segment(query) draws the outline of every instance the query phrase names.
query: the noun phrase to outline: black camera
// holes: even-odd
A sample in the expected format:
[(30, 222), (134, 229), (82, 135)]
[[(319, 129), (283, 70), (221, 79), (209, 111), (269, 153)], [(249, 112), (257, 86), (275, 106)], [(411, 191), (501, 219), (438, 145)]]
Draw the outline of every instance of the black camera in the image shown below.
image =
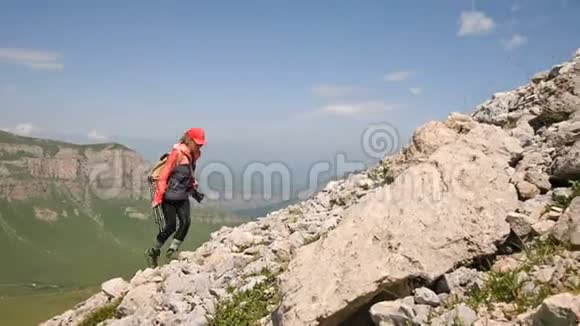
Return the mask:
[(205, 195), (197, 190), (193, 190), (192, 192), (192, 196), (199, 204), (204, 199)]

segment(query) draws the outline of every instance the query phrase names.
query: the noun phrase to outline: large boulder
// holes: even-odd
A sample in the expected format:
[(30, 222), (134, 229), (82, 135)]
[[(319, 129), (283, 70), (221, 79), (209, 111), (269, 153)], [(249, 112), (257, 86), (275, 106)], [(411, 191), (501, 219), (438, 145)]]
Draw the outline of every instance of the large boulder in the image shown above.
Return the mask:
[(533, 325), (543, 326), (562, 325), (578, 325), (580, 322), (580, 295), (575, 296), (569, 293), (564, 293), (552, 296), (545, 299), (539, 309), (535, 313), (530, 316), (529, 323)]
[(406, 281), (418, 277), (433, 281), (462, 262), (495, 252), (498, 244), (507, 239), (510, 229), (505, 220), (507, 213), (519, 207), (516, 189), (510, 182), (510, 161), (522, 151), (518, 140), (509, 136), (497, 126), (479, 125), (466, 134), (457, 136), (456, 140), (440, 147), (422, 163), (410, 167), (399, 175), (393, 183), (366, 197), (359, 203), (346, 210), (341, 224), (324, 238), (314, 244), (300, 248), (281, 278), (282, 301), (273, 318), (280, 325), (335, 325), (345, 320), (368, 304), (381, 292), (396, 287), (408, 295), (412, 289), (405, 289)]
[(580, 178), (580, 140), (577, 141), (571, 146), (564, 151), (561, 156), (557, 157), (553, 162), (551, 167), (552, 173), (556, 178), (565, 179), (575, 179)]
[(575, 197), (571, 202), (569, 206), (552, 229), (552, 233), (554, 237), (560, 241), (567, 243), (571, 245), (576, 248), (580, 248), (580, 197)]

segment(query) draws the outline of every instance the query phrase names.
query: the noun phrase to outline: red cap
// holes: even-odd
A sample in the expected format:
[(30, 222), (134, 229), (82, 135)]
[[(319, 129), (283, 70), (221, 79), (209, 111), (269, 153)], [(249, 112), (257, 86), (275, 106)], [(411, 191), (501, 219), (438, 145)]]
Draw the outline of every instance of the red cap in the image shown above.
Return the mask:
[(187, 136), (193, 140), (196, 144), (200, 145), (204, 145), (206, 141), (205, 140), (205, 133), (203, 129), (201, 128), (190, 128), (186, 133)]

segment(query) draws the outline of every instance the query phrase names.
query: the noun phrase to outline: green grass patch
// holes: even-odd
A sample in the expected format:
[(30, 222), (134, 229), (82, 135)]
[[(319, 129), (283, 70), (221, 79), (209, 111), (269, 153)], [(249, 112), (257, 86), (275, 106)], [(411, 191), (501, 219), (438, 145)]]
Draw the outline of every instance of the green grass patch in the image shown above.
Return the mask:
[(251, 290), (236, 292), (233, 288), (228, 288), (228, 292), (233, 294), (232, 299), (218, 302), (214, 319), (210, 321), (209, 326), (230, 326), (234, 325), (245, 326), (254, 326), (258, 325), (259, 320), (267, 316), (272, 309), (279, 303), (280, 299), (277, 284), (277, 275), (273, 274), (267, 270), (263, 270), (262, 275), (266, 276), (266, 280), (258, 284)]
[(78, 326), (95, 326), (104, 321), (116, 317), (117, 313), (117, 308), (120, 304), (122, 300), (119, 298), (108, 304), (90, 313)]
[(524, 247), (523, 250), (526, 256), (526, 261), (518, 268), (509, 272), (499, 273), (492, 271), (488, 273), (482, 288), (476, 287), (467, 293), (467, 304), (472, 308), (476, 310), (483, 305), (488, 306), (494, 303), (512, 303), (515, 307), (514, 313), (520, 313), (538, 305), (548, 296), (558, 291), (549, 284), (535, 284), (536, 290), (532, 293), (525, 292), (523, 288), (525, 283), (518, 279), (519, 272), (530, 272), (534, 266), (541, 265), (547, 262), (548, 259), (564, 251), (567, 248), (552, 237), (542, 241), (538, 240)]

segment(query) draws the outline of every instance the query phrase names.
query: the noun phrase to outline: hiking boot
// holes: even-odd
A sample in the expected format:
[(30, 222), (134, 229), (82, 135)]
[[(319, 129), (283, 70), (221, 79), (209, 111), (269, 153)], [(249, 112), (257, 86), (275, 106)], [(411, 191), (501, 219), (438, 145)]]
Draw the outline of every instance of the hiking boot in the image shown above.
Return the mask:
[(145, 253), (149, 267), (154, 268), (158, 266), (158, 258), (160, 255), (160, 249), (153, 248), (149, 248)]
[(168, 248), (166, 254), (166, 258), (170, 260), (176, 258), (178, 250), (173, 248)]

